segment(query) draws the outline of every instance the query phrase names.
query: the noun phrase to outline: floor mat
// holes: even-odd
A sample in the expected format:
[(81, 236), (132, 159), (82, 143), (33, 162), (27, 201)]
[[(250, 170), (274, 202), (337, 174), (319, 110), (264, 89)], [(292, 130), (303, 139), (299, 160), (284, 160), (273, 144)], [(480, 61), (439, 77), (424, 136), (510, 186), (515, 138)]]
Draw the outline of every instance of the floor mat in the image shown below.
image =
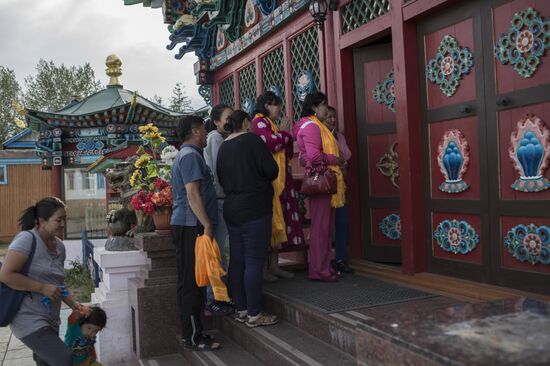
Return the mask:
[(359, 275), (346, 275), (335, 283), (328, 283), (308, 280), (307, 273), (296, 273), (296, 278), (269, 283), (264, 281), (263, 290), (274, 294), (315, 308), (325, 313), (333, 313), (396, 303), (439, 296), (433, 294), (401, 286), (375, 279)]

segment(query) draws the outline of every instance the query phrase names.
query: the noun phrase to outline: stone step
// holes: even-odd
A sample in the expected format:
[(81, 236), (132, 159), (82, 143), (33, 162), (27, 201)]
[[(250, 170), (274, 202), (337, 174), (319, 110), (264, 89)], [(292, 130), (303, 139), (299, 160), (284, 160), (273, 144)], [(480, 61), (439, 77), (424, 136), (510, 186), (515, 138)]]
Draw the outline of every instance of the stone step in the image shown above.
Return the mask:
[(200, 366), (261, 366), (265, 364), (260, 361), (233, 341), (226, 336), (217, 331), (209, 331), (208, 333), (213, 335), (222, 345), (221, 349), (214, 351), (209, 351), (191, 352), (182, 348), (180, 352), (188, 365), (193, 366), (195, 365)]
[(347, 366), (356, 365), (355, 358), (309, 334), (286, 321), (282, 321), (278, 324), (266, 327), (248, 328), (245, 324), (239, 323), (230, 317), (219, 318), (218, 326), (221, 332), (232, 339), (266, 365), (288, 366), (310, 365), (314, 366), (331, 365)]
[(358, 323), (362, 320), (360, 315), (353, 312), (326, 314), (312, 308), (279, 296), (264, 290), (263, 295), (263, 303), (265, 311), (277, 315), (281, 319), (289, 323), (298, 328), (302, 331), (328, 344), (353, 357), (356, 357), (356, 350), (355, 329)]

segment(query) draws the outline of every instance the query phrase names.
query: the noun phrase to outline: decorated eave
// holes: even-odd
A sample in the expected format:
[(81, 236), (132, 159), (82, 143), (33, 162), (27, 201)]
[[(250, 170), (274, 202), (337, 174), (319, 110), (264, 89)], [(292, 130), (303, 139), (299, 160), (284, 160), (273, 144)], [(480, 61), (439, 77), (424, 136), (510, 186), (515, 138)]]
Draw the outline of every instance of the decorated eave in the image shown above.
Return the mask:
[(36, 154), (42, 158), (42, 163), (44, 168), (61, 165), (89, 165), (104, 155), (123, 150), (132, 145), (142, 144), (139, 132), (139, 126), (150, 123), (155, 124), (166, 138), (168, 142), (176, 142), (175, 128), (178, 121), (183, 115), (143, 98), (136, 93), (123, 88), (118, 78), (121, 74), (121, 60), (115, 55), (110, 55), (106, 62), (107, 68), (106, 72), (110, 79), (109, 84), (105, 89), (91, 95), (80, 101), (75, 100), (60, 110), (52, 112), (46, 111), (29, 110), (21, 111), (26, 117), (28, 127), (40, 133), (40, 137), (36, 144)]
[(82, 127), (104, 127), (114, 124), (121, 124), (130, 125), (135, 124), (154, 123), (160, 127), (174, 127), (178, 119), (183, 115), (163, 107), (119, 86), (110, 85), (105, 89), (89, 96), (81, 101), (73, 103), (58, 111), (52, 112), (32, 110), (28, 110), (27, 121), (30, 127), (34, 130), (41, 131), (41, 125), (47, 128)]
[[(211, 93), (208, 89), (212, 83), (212, 72), (245, 50), (271, 33), (295, 15), (307, 8), (309, 0), (236, 0), (232, 1), (216, 0), (163, 0), (163, 8), (164, 21), (168, 26), (170, 32), (168, 50), (172, 50), (179, 46), (175, 58), (180, 59), (189, 52), (195, 52), (199, 59), (195, 68), (197, 79), (197, 84), (201, 85), (199, 92), (209, 105), (211, 101)], [(125, 0), (125, 4), (146, 3), (138, 0), (132, 1)]]

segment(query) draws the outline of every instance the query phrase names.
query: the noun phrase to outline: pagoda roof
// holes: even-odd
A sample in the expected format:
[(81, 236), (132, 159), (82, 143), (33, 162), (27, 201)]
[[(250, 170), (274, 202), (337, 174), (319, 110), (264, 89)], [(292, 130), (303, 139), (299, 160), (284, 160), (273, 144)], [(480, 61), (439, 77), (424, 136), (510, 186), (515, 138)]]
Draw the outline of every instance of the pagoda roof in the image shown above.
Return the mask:
[(76, 117), (99, 113), (125, 106), (130, 106), (133, 102), (134, 94), (136, 98), (135, 104), (140, 105), (168, 117), (181, 117), (183, 114), (176, 112), (150, 101), (135, 93), (129, 90), (124, 89), (120, 86), (116, 85), (108, 85), (110, 86), (85, 98), (81, 101), (73, 102), (60, 110), (52, 112), (29, 110), (30, 114), (53, 116), (63, 116)]

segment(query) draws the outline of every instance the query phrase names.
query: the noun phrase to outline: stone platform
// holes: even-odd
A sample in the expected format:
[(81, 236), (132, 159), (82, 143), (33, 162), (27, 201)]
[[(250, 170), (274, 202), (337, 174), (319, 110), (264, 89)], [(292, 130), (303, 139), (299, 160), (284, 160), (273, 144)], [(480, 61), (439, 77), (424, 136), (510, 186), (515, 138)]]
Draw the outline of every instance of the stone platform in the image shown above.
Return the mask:
[[(511, 298), (491, 301), (480, 301), (476, 299), (454, 298), (440, 293), (433, 297), (342, 311), (329, 312), (320, 310), (318, 306), (281, 294), (280, 290), (275, 294), (266, 287), (264, 291), (264, 309), (279, 316), (282, 322), (270, 327), (250, 329), (228, 317), (217, 318), (214, 331), (224, 346), (223, 351), (207, 353), (193, 353), (182, 350), (181, 354), (192, 365), (256, 365), (447, 365), (550, 365), (550, 331), (550, 304), (523, 297)], [(372, 277), (360, 275), (350, 275), (347, 281), (374, 281)], [(335, 292), (342, 283), (325, 283), (327, 293)], [(312, 281), (311, 286), (320, 285)]]

